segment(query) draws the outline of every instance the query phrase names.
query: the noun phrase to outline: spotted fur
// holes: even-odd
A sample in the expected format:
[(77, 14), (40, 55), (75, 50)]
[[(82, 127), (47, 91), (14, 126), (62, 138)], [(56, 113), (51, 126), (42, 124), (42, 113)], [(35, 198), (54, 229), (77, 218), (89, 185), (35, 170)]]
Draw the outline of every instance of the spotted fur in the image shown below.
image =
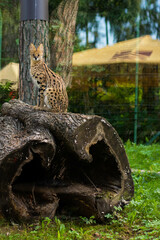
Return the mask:
[(39, 88), (39, 95), (38, 97), (37, 106), (41, 108), (46, 107), (52, 109), (52, 111), (57, 112), (65, 112), (67, 111), (68, 103), (68, 98), (64, 81), (63, 80), (60, 76), (47, 67), (43, 60), (43, 46), (41, 43), (37, 49), (31, 42), (30, 47), (30, 55), (31, 63), (30, 72), (33, 80), (35, 84), (37, 84)]

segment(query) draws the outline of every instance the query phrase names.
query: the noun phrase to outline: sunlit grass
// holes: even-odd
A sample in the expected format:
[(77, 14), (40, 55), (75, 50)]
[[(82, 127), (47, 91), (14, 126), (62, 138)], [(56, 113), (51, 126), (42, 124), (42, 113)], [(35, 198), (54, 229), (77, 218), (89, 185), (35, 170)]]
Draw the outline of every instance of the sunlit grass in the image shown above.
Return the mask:
[(125, 145), (126, 152), (128, 157), (131, 168), (143, 170), (147, 170), (151, 171), (160, 172), (160, 144), (153, 144), (148, 146), (146, 145), (136, 145), (128, 141)]

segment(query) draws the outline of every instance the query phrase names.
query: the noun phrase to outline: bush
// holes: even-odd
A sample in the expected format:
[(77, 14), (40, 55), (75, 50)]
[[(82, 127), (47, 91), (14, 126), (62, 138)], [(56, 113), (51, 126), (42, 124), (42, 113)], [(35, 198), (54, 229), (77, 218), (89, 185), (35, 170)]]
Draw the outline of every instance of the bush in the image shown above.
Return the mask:
[(1, 83), (0, 86), (0, 109), (2, 105), (4, 102), (7, 102), (11, 100), (12, 99), (17, 98), (17, 92), (12, 90), (11, 86), (13, 85), (9, 82), (7, 82), (7, 83), (3, 85)]

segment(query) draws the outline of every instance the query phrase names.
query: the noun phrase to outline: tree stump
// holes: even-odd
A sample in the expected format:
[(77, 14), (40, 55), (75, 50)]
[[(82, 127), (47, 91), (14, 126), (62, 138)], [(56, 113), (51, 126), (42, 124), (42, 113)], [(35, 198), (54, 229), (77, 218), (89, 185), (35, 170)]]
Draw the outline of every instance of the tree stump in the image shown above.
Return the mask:
[(32, 221), (37, 218), (46, 216), (52, 218), (56, 215), (83, 216), (89, 217), (94, 215), (97, 220), (101, 221), (105, 221), (105, 214), (112, 212), (115, 206), (128, 204), (134, 193), (134, 187), (128, 160), (122, 143), (117, 133), (110, 123), (103, 118), (98, 116), (89, 116), (71, 113), (54, 113), (35, 109), (31, 106), (19, 100), (12, 100), (8, 103), (3, 104), (0, 119), (0, 208), (4, 216), (10, 220), (19, 221)]

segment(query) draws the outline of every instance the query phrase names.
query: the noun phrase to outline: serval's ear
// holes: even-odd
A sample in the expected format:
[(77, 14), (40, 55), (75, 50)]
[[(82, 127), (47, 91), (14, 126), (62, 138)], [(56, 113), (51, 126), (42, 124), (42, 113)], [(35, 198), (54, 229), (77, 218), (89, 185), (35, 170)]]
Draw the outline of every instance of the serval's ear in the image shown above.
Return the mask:
[(37, 51), (41, 54), (39, 55), (43, 55), (44, 50), (43, 45), (44, 44), (40, 44), (37, 49)]
[(36, 48), (33, 43), (31, 43), (29, 49), (30, 47), (30, 53), (37, 51), (36, 50)]

